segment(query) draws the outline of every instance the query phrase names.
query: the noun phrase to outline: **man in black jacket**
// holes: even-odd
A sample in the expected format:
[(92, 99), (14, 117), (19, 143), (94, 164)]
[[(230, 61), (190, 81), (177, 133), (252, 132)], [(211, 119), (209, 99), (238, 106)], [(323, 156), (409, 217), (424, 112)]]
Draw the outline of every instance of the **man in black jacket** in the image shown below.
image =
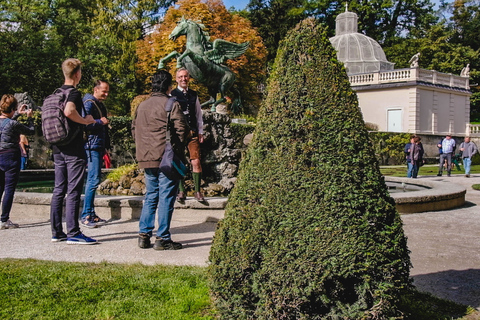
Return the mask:
[[(197, 92), (188, 88), (190, 78), (188, 70), (184, 68), (179, 68), (176, 73), (177, 88), (172, 91), (171, 95), (176, 97), (182, 108), (182, 110), (190, 127), (191, 135), (187, 142), (189, 156), (192, 166), (192, 174), (195, 186), (195, 199), (201, 202), (205, 201), (203, 196), (200, 191), (201, 177), (202, 170), (200, 156), (200, 143), (203, 143), (204, 139), (203, 134), (203, 116), (201, 106), (198, 97)], [(177, 198), (180, 202), (186, 200), (186, 195), (183, 181), (181, 181)]]

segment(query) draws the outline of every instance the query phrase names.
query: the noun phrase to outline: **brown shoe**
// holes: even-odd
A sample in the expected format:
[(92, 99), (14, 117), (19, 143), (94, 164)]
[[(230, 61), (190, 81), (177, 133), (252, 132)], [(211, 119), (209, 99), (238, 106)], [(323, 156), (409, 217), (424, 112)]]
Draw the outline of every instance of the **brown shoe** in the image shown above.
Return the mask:
[(186, 193), (182, 191), (179, 191), (177, 196), (177, 200), (180, 201), (185, 201), (186, 199)]
[(205, 200), (201, 192), (195, 192), (195, 195), (194, 196), (196, 200), (200, 202), (204, 202)]

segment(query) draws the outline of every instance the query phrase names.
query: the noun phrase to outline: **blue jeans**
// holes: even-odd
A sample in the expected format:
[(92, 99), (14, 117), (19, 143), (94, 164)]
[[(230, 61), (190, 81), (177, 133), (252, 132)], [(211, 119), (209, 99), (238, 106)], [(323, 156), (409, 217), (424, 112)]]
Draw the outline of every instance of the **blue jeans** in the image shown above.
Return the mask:
[(87, 158), (87, 163), (88, 169), (86, 182), (84, 202), (83, 211), (80, 219), (84, 219), (88, 216), (95, 216), (94, 200), (97, 188), (101, 181), (101, 171), (103, 152), (95, 150), (86, 150)]
[(177, 193), (179, 180), (171, 180), (164, 175), (158, 168), (146, 168), (145, 173), (146, 193), (144, 203), (141, 214), (139, 224), (139, 233), (144, 233), (152, 236), (152, 232), (155, 226), (155, 213), (158, 208), (158, 225), (157, 236), (165, 240), (171, 240), (170, 227), (171, 220)]
[(409, 178), (413, 177), (412, 176), (413, 165), (410, 160), (407, 164), (408, 169), (407, 172), (407, 177)]
[(58, 236), (63, 233), (62, 222), (63, 204), (66, 195), (65, 206), (65, 215), (67, 231), (67, 237), (73, 237), (80, 233), (79, 222), (78, 223), (80, 201), (83, 185), (86, 163), (86, 159), (78, 156), (59, 153), (53, 155), (55, 168), (55, 184), (52, 196), (50, 217), (51, 221), (52, 236)]
[(6, 152), (0, 154), (0, 199), (3, 194), (2, 204), (2, 208), (1, 221), (6, 222), (9, 218), (10, 212), (12, 207), (15, 190), (16, 186), (18, 182), (20, 167), (20, 154), (19, 149), (18, 151)]
[(413, 163), (412, 166), (411, 177), (413, 178), (417, 178), (419, 169), (420, 167), (420, 163), (419, 161), (415, 161), (414, 165)]
[(20, 170), (25, 170), (27, 167), (28, 157), (23, 157), (22, 155), (21, 159), (21, 163)]
[(466, 175), (470, 174), (471, 162), (471, 158), (463, 158), (463, 161), (465, 173)]

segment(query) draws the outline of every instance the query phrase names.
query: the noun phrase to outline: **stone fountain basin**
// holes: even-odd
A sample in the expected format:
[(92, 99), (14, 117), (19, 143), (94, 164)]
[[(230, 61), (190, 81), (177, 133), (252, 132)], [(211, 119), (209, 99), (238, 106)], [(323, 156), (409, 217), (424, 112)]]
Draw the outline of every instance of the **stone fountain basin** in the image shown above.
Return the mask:
[(430, 211), (438, 211), (452, 209), (464, 205), (466, 190), (464, 187), (445, 181), (429, 181), (418, 179), (395, 177), (385, 177), (386, 183), (390, 182), (399, 183), (405, 183), (406, 186), (410, 185), (417, 191), (399, 192), (394, 192), (390, 193), (391, 197), (394, 198), (398, 212), (403, 214), (408, 213), (414, 213)]
[[(385, 177), (386, 184), (390, 182), (396, 185), (398, 190), (403, 181), (409, 192), (391, 192), (390, 195), (395, 201), (398, 212), (402, 214), (446, 210), (462, 206), (465, 202), (466, 189), (458, 185), (449, 182), (433, 181), (395, 177)], [(102, 217), (117, 219), (138, 219), (140, 215), (143, 202), (143, 196), (103, 196), (97, 195), (95, 199), (96, 212)], [(46, 193), (16, 192), (12, 210), (12, 214), (20, 214), (26, 210), (38, 213), (42, 213), (47, 217), (49, 217), (51, 194)], [(199, 203), (190, 197), (186, 202), (181, 204), (176, 201), (175, 208), (184, 209), (223, 210), (227, 202), (227, 198), (208, 198), (208, 203)]]

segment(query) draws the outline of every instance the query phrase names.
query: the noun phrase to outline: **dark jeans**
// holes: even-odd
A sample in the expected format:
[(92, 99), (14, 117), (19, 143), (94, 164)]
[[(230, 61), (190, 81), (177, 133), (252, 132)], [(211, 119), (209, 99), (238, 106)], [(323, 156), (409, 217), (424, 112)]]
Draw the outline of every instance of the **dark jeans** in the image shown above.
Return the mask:
[(10, 212), (12, 207), (15, 190), (18, 182), (20, 167), (20, 150), (13, 150), (12, 152), (8, 152), (0, 153), (0, 199), (3, 194), (2, 204), (2, 208), (1, 221), (6, 222), (9, 218)]
[(63, 203), (66, 195), (65, 208), (65, 217), (68, 237), (72, 237), (80, 233), (79, 222), (78, 223), (80, 202), (86, 168), (86, 158), (62, 153), (53, 154), (55, 167), (55, 183), (51, 203), (51, 211), (50, 215), (52, 232), (53, 237), (59, 236), (63, 233), (62, 222)]

